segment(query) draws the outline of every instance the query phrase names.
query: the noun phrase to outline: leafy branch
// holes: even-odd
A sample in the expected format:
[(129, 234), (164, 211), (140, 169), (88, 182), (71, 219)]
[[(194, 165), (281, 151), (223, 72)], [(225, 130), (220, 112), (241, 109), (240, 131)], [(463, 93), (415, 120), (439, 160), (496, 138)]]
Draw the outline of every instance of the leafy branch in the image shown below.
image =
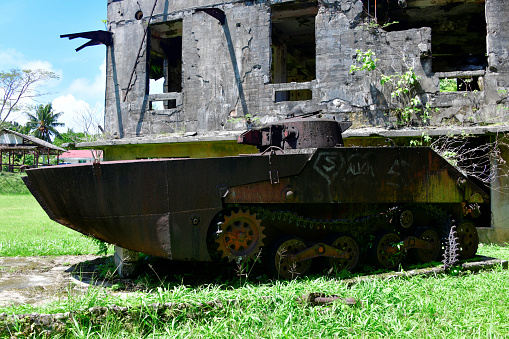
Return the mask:
[(240, 122), (245, 122), (246, 126), (247, 129), (251, 129), (255, 126), (260, 122), (260, 118), (254, 116), (250, 114), (246, 114), (246, 115), (239, 117), (231, 117), (226, 121), (233, 124), (236, 124)]

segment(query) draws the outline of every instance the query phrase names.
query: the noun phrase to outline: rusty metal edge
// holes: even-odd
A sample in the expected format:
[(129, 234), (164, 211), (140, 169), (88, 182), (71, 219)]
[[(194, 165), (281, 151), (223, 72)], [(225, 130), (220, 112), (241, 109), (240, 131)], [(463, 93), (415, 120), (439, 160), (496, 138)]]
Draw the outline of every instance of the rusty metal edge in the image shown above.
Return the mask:
[(75, 227), (71, 224), (63, 220), (58, 218), (52, 211), (42, 197), (38, 192), (33, 186), (28, 176), (25, 176), (21, 178), (30, 192), (34, 197), (44, 211), (46, 212), (50, 219), (58, 223), (78, 232), (86, 236), (93, 236)]

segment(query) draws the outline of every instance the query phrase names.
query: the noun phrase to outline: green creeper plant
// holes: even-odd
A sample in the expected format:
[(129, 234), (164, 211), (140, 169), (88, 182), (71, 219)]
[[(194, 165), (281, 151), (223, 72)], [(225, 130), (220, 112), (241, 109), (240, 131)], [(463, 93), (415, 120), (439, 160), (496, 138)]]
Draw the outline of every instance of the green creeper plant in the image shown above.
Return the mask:
[(390, 75), (385, 74), (380, 71), (377, 66), (377, 60), (374, 52), (370, 50), (364, 52), (358, 49), (356, 60), (359, 65), (352, 65), (350, 69), (350, 73), (357, 71), (377, 71), (380, 75), (380, 85), (391, 88), (391, 98), (400, 105), (394, 105), (389, 111), (396, 116), (399, 125), (410, 125), (412, 121), (412, 117), (416, 116), (421, 118), (422, 123), (426, 124), (430, 119), (431, 108), (429, 103), (423, 104), (417, 93), (417, 87), (421, 78), (416, 74), (413, 67), (406, 65), (406, 71), (402, 73), (398, 72), (394, 74)]
[(260, 121), (260, 118), (252, 115), (248, 113), (246, 115), (238, 117), (230, 117), (227, 121), (227, 122), (235, 124), (239, 122), (245, 122), (247, 130), (248, 129), (250, 129), (257, 125)]

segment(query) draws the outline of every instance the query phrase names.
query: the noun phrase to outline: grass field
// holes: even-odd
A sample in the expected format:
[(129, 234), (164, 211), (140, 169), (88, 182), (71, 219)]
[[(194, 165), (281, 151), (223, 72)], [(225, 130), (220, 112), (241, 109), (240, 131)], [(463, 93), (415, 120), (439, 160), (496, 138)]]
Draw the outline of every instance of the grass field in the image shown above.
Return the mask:
[[(292, 281), (271, 280), (255, 269), (248, 279), (237, 276), (234, 269), (227, 271), (224, 275), (206, 276), (210, 265), (187, 265), (183, 273), (169, 270), (163, 275), (148, 271), (132, 282), (137, 287), (133, 291), (117, 285), (112, 288), (90, 286), (85, 294), (75, 291), (74, 285), (69, 285), (69, 297), (47, 305), (36, 307), (25, 305), (0, 309), (0, 313), (17, 314), (34, 312), (43, 313), (74, 312), (75, 316), (59, 334), (53, 333), (51, 337), (80, 338), (344, 338), (509, 338), (509, 272), (499, 267), (493, 270), (478, 273), (462, 272), (458, 275), (442, 274), (430, 277), (395, 278), (389, 279), (376, 278), (350, 286), (343, 283), (340, 277), (325, 275), (316, 275)], [(0, 256), (47, 255), (95, 253), (98, 247), (90, 240), (50, 220), (31, 195), (0, 195)], [(339, 301), (327, 306), (318, 306), (299, 302), (299, 297), (312, 292), (354, 298), (359, 301), (355, 306), (346, 305)], [(99, 317), (87, 312), (90, 307), (111, 305), (128, 306), (133, 309), (121, 317), (111, 314)], [(477, 253), (509, 260), (509, 247), (481, 245)], [(158, 314), (150, 304), (167, 302), (188, 303), (186, 307)], [(199, 308), (196, 303), (221, 300), (224, 307), (208, 309)], [(43, 337), (35, 333), (17, 337)]]
[(30, 194), (27, 188), (20, 178), (26, 174), (3, 172), (0, 171), (0, 195), (5, 194)]
[(23, 256), (58, 255), (95, 254), (98, 248), (94, 241), (51, 220), (33, 197), (32, 195), (19, 194), (5, 195), (0, 195), (0, 256)]
[[(151, 289), (113, 295), (110, 289), (98, 288), (89, 288), (85, 295), (78, 295), (40, 308), (32, 309), (27, 307), (0, 311), (21, 313), (35, 311), (45, 313), (76, 312), (76, 318), (68, 324), (63, 337), (82, 338), (341, 338), (505, 338), (509, 336), (509, 272), (499, 267), (493, 270), (476, 273), (464, 272), (459, 275), (449, 275), (443, 274), (430, 277), (395, 278), (387, 280), (376, 278), (350, 286), (331, 276), (313, 276), (293, 281), (275, 281), (253, 277), (247, 281), (234, 277), (225, 277), (223, 283), (193, 284), (193, 278), (202, 279), (202, 272), (190, 272), (186, 276), (144, 277), (144, 279), (162, 280)], [(299, 301), (299, 297), (312, 292), (355, 298), (359, 302), (354, 306), (346, 305), (339, 301), (326, 306), (306, 304)], [(115, 305), (119, 306), (138, 307), (121, 317), (111, 314), (99, 317), (87, 312), (90, 307)], [(158, 314), (150, 304), (167, 302), (188, 303), (187, 307)], [(496, 246), (482, 246), (481, 253), (488, 252), (507, 259), (509, 255), (508, 249)], [(196, 303), (218, 300), (224, 304), (222, 308), (202, 309)], [(117, 289), (115, 293), (123, 292)]]

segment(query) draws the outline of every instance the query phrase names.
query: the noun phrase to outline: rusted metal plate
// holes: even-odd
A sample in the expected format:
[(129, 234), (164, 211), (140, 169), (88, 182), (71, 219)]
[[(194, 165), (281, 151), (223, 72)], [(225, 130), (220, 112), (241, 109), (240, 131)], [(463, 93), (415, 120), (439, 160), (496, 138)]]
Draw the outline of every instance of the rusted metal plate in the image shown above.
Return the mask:
[[(276, 185), (272, 185), (268, 182), (255, 183), (231, 188), (225, 200), (228, 203), (395, 203), (443, 203), (482, 202), (489, 199), (489, 195), (462, 174), (429, 148), (381, 147), (383, 148), (328, 148), (318, 149), (300, 174), (283, 179)], [(463, 184), (458, 184), (460, 177)]]
[[(92, 165), (87, 164), (49, 167), (27, 171), (32, 191), (38, 195), (38, 200), (53, 220), (71, 228), (125, 248), (157, 256), (178, 260), (211, 260), (207, 251), (206, 236), (211, 220), (223, 207), (222, 199), (229, 187), (255, 182), (268, 181), (270, 171), (275, 165), (269, 162), (270, 155), (254, 155), (250, 156), (198, 159), (174, 159), (107, 162)], [(280, 178), (300, 173), (311, 154), (279, 155), (277, 168)]]
[(281, 152), (233, 157), (194, 159), (169, 159), (105, 162), (97, 164), (70, 165), (28, 170), (27, 185), (52, 219), (66, 226), (122, 247), (152, 255), (177, 260), (210, 260), (207, 247), (207, 236), (212, 219), (228, 204), (302, 204), (298, 207), (321, 206), (316, 214), (326, 218), (327, 206), (368, 203), (394, 204), (405, 203), (457, 203), (486, 201), (489, 196), (429, 148), (400, 148), (396, 147), (366, 148), (331, 147), (285, 153)]

